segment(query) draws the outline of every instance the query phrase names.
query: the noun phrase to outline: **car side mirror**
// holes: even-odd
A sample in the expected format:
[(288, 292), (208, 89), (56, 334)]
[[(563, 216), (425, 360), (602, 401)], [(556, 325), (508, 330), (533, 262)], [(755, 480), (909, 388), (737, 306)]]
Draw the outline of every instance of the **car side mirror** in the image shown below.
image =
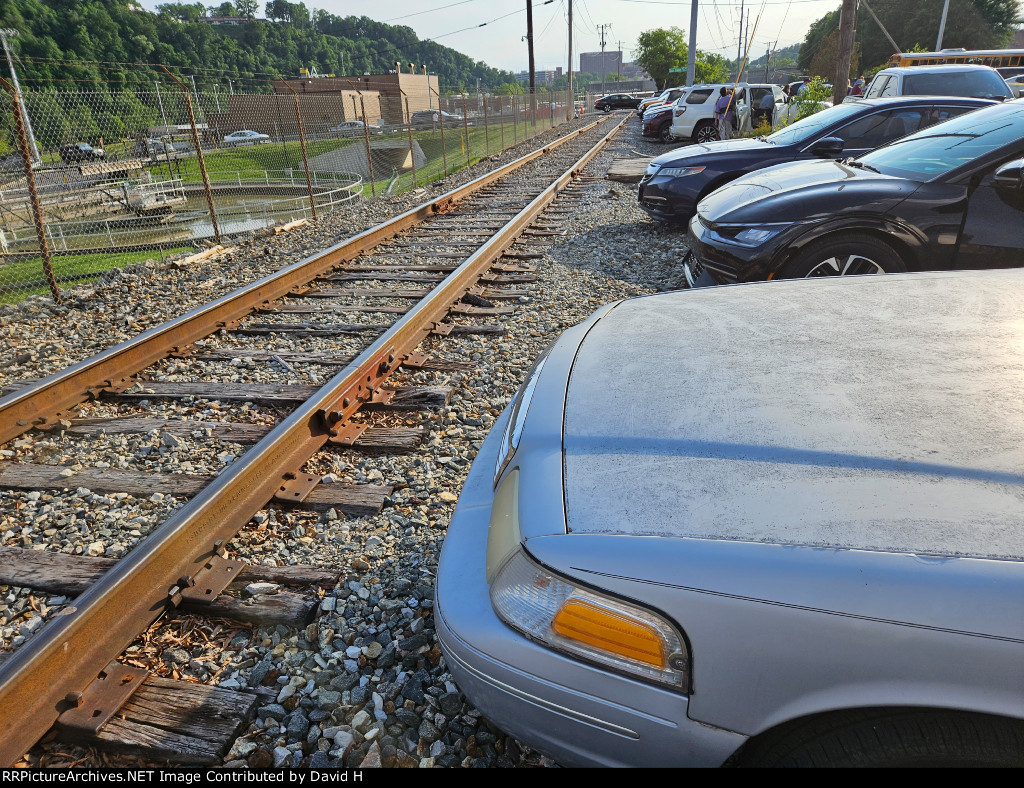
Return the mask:
[(819, 140), (810, 146), (809, 152), (818, 156), (835, 156), (841, 154), (844, 148), (845, 142), (841, 138), (835, 137), (826, 137)]
[(1024, 189), (1024, 159), (1019, 159), (1007, 163), (998, 168), (995, 173), (993, 182), (996, 188), (1008, 190), (1020, 190)]

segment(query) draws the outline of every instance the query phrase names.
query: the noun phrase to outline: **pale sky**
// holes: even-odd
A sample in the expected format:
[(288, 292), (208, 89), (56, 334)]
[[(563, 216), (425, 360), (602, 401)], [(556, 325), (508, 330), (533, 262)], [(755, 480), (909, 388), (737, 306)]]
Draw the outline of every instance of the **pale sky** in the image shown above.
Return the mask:
[[(490, 66), (515, 72), (527, 69), (526, 28), (525, 0), (361, 0), (305, 0), (308, 8), (321, 8), (338, 16), (366, 16), (386, 23), (411, 27), (420, 39), (431, 38)], [(674, 26), (689, 29), (690, 0), (573, 0), (574, 26), (574, 70), (579, 68), (579, 51), (600, 51), (599, 24), (611, 25), (606, 31), (606, 50), (618, 49), (620, 40), (628, 62), (638, 35), (648, 29)], [(770, 0), (743, 4), (750, 13), (750, 28), (760, 13), (750, 58), (762, 57), (769, 42), (776, 42), (779, 48), (802, 41), (811, 23), (842, 4), (840, 0)], [(567, 0), (533, 0), (536, 68), (551, 69), (567, 66)], [(700, 0), (696, 45), (731, 58), (736, 58), (740, 0)], [(142, 5), (152, 10), (164, 0), (143, 0)], [(203, 0), (214, 5), (216, 0)]]

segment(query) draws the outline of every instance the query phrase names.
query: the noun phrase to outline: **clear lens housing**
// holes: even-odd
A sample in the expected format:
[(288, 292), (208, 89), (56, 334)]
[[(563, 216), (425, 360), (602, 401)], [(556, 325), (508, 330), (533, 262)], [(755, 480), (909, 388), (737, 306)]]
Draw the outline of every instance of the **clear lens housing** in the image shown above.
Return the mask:
[(662, 168), (658, 174), (663, 176), (676, 177), (683, 177), (700, 173), (706, 168), (702, 166), (695, 167), (676, 167)]
[(526, 380), (515, 396), (512, 408), (499, 450), (494, 479), (495, 486), (504, 469), (514, 454), (518, 446), (536, 385), (551, 348), (549, 348), (537, 359)]
[[(670, 623), (645, 609), (579, 587), (537, 565), (520, 548), (501, 569), (491, 587), (490, 595), (493, 608), (505, 623), (526, 635), (562, 652), (646, 680), (669, 686), (678, 690), (687, 690), (689, 683), (687, 651), (679, 635)], [(640, 622), (656, 632), (661, 641), (661, 651), (666, 657), (664, 666), (658, 667), (557, 634), (552, 628), (552, 622), (563, 605), (570, 600), (581, 600), (604, 609), (610, 613)]]

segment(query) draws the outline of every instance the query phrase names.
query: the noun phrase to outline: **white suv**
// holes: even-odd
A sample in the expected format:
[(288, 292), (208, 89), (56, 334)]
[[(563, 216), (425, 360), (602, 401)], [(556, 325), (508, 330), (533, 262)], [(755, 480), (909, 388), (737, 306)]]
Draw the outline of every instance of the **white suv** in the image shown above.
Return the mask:
[(955, 65), (937, 65), (887, 68), (878, 72), (861, 97), (847, 96), (842, 103), (848, 103), (864, 98), (883, 98), (908, 95), (960, 96), (1001, 100), (1010, 100), (1015, 96), (998, 72), (986, 65), (959, 64)]
[[(733, 89), (733, 83), (695, 85), (676, 101), (672, 113), (671, 137), (677, 140), (689, 139), (698, 144), (718, 139), (718, 131), (714, 118), (714, 107), (720, 97), (722, 87)], [(749, 131), (758, 124), (751, 116), (751, 99), (755, 117), (760, 112), (758, 108), (766, 92), (772, 92), (774, 99), (770, 121), (774, 126), (785, 113), (785, 96), (780, 86), (764, 83), (751, 84), (740, 83), (734, 87), (739, 132)]]

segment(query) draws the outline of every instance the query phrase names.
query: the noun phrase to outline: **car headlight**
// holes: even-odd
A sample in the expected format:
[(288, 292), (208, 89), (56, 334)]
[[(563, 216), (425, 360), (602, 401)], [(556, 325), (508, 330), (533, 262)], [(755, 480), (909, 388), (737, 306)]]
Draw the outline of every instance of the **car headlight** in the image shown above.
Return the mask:
[(520, 547), (502, 566), (491, 586), (490, 597), (495, 612), (506, 624), (548, 647), (592, 663), (682, 691), (689, 690), (689, 658), (683, 639), (670, 622), (642, 607), (583, 588), (537, 564)]
[(525, 381), (515, 396), (509, 419), (499, 449), (494, 479), (495, 485), (517, 449), (538, 378), (546, 361), (550, 348), (536, 360)]
[(684, 177), (702, 172), (706, 168), (703, 166), (696, 167), (670, 167), (662, 168), (658, 174), (662, 176), (677, 177)]
[(651, 163), (646, 166), (645, 174), (650, 175), (654, 175), (658, 173), (660, 169), (660, 165), (653, 163)]
[(720, 240), (730, 243), (748, 247), (757, 246), (774, 237), (791, 225), (787, 224), (779, 224), (775, 225), (762, 225), (754, 227), (731, 227), (719, 226), (712, 229), (712, 234)]

